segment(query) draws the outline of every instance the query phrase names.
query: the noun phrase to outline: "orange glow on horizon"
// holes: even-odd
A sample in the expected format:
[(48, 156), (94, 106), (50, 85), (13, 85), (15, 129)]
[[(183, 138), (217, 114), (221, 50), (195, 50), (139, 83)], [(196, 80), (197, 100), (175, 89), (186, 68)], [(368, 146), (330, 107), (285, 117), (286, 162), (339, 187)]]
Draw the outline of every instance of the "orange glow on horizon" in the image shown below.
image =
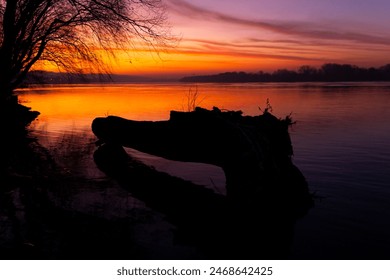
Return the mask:
[[(143, 76), (178, 77), (236, 71), (256, 72), (261, 71), (271, 72), (278, 69), (287, 69), (294, 70), (303, 65), (318, 67), (326, 63), (350, 64), (365, 67), (378, 67), (390, 63), (390, 34), (387, 27), (387, 16), (384, 25), (383, 20), (369, 17), (364, 25), (359, 15), (349, 14), (350, 19), (340, 15), (336, 18), (322, 21), (323, 10), (318, 8), (322, 6), (330, 11), (335, 8), (324, 1), (311, 6), (294, 5), (292, 0), (287, 2), (295, 12), (281, 8), (280, 4), (255, 1), (247, 1), (241, 5), (226, 0), (223, 8), (219, 7), (216, 3), (202, 0), (195, 3), (181, 0), (167, 0), (172, 28), (172, 34), (176, 34), (180, 39), (176, 46), (162, 51), (159, 45), (151, 46), (144, 41), (137, 39), (126, 50), (112, 49), (116, 58), (95, 47), (91, 47), (113, 73)], [(51, 71), (58, 71), (57, 67), (49, 63), (40, 63), (33, 68)], [(84, 72), (88, 73), (88, 66), (85, 66)], [(306, 10), (307, 14), (298, 13)], [(349, 8), (346, 12), (352, 12)]]
[[(303, 65), (309, 65), (318, 67), (325, 63), (348, 63), (348, 57), (354, 58), (359, 55), (357, 51), (346, 50), (342, 51), (330, 46), (324, 46), (321, 48), (314, 47), (308, 51), (304, 47), (298, 52), (295, 50), (289, 50), (288, 45), (282, 46), (268, 47), (263, 49), (249, 48), (245, 50), (241, 50), (237, 48), (230, 48), (221, 46), (217, 46), (213, 49), (209, 46), (203, 46), (199, 47), (196, 43), (192, 45), (188, 42), (182, 46), (166, 51), (156, 52), (152, 50), (143, 48), (133, 49), (127, 51), (115, 50), (115, 58), (100, 51), (103, 63), (108, 66), (109, 71), (116, 74), (125, 74), (143, 76), (163, 76), (180, 77), (193, 75), (214, 74), (223, 72), (236, 71), (256, 72), (260, 71), (271, 72), (278, 69), (286, 69), (294, 70)], [(379, 52), (375, 55), (369, 55), (369, 50), (360, 50), (360, 54), (366, 54), (366, 59), (361, 59), (360, 66), (374, 67), (386, 64), (372, 65), (372, 60), (380, 60), (381, 53)], [(35, 69), (58, 72), (57, 66), (49, 63), (41, 62), (34, 67)], [(325, 58), (318, 58), (321, 53)], [(88, 68), (84, 68), (85, 72), (88, 73)], [(327, 59), (326, 57), (333, 57), (333, 59)]]

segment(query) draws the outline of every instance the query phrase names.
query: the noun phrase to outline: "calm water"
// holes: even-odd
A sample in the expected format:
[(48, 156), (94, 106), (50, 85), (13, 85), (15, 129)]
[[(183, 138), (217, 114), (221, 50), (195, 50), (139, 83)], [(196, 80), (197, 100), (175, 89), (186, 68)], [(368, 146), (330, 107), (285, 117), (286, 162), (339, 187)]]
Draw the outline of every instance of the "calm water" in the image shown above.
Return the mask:
[[(309, 182), (310, 189), (317, 194), (316, 206), (303, 218), (296, 223), (294, 240), (291, 258), (310, 259), (371, 259), (390, 259), (390, 83), (342, 83), (334, 84), (306, 83), (302, 84), (228, 84), (216, 85), (212, 84), (193, 86), (186, 84), (150, 84), (75, 86), (36, 88), (19, 91), (20, 99), (33, 109), (41, 112), (39, 119), (32, 126), (34, 133), (43, 145), (49, 148), (66, 169), (85, 178), (97, 180), (106, 177), (95, 166), (92, 160), (95, 139), (90, 130), (91, 121), (98, 116), (116, 115), (137, 120), (168, 120), (170, 110), (187, 110), (189, 96), (198, 90), (197, 104), (207, 108), (216, 107), (233, 110), (241, 110), (247, 115), (260, 114), (259, 107), (264, 109), (268, 98), (276, 116), (283, 117), (291, 113), (296, 123), (291, 130), (294, 149), (294, 162), (301, 170)], [(220, 168), (198, 164), (184, 164), (165, 160), (128, 149), (128, 152), (160, 170), (207, 186), (217, 192), (224, 193), (224, 175)], [(95, 204), (104, 204), (104, 216), (124, 216), (128, 207), (143, 207), (141, 201), (133, 200), (129, 206), (127, 194), (118, 196), (127, 198), (113, 204), (100, 190), (84, 187), (74, 196), (73, 207), (86, 212)], [(78, 150), (84, 154), (74, 159), (68, 154)], [(118, 188), (110, 190), (113, 197), (123, 191)]]

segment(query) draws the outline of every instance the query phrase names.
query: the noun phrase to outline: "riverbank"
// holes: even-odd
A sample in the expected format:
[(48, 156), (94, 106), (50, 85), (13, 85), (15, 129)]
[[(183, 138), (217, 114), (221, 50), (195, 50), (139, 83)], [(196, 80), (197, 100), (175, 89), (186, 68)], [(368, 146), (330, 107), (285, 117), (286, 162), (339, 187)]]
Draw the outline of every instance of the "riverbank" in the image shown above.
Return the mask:
[[(142, 202), (132, 197), (131, 193), (117, 181), (105, 176), (89, 178), (76, 170), (67, 168), (55, 152), (43, 147), (32, 136), (15, 141), (10, 158), (0, 177), (1, 188), (0, 193), (0, 259), (116, 259), (201, 259), (206, 257), (194, 244), (189, 244), (188, 239), (177, 241), (176, 227), (163, 215), (149, 208)], [(158, 187), (164, 188), (159, 180), (163, 178), (175, 183), (179, 186), (183, 186), (183, 180), (173, 179), (167, 174), (157, 173), (151, 168), (134, 161), (132, 182), (143, 185), (149, 179)], [(69, 156), (79, 159), (91, 155), (80, 151), (68, 151), (69, 155), (62, 154), (65, 158)], [(192, 186), (191, 182), (186, 182), (184, 186)]]
[(124, 218), (111, 219), (99, 214), (100, 209), (88, 209), (88, 211), (78, 211), (72, 204), (76, 196), (75, 189), (80, 188), (93, 189), (91, 188), (110, 189), (113, 185), (108, 180), (92, 181), (68, 172), (54, 161), (48, 150), (44, 148), (33, 138), (26, 137), (15, 141), (8, 162), (0, 177), (1, 186), (0, 193), (0, 259), (137, 259), (148, 258), (140, 246), (133, 242), (133, 225), (141, 219), (146, 220), (141, 216), (150, 211), (134, 210), (132, 220)]

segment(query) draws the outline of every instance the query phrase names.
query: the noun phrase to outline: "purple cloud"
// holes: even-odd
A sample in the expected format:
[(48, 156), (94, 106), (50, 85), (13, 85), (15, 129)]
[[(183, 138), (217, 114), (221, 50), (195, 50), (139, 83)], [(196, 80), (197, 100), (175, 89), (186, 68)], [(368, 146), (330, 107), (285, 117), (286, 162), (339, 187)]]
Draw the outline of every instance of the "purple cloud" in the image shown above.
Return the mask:
[(312, 23), (292, 22), (286, 22), (266, 21), (241, 18), (202, 8), (189, 3), (183, 0), (166, 0), (168, 8), (172, 11), (181, 15), (185, 15), (190, 18), (209, 20), (213, 20), (221, 22), (265, 30), (284, 35), (297, 36), (307, 39), (313, 39), (341, 41), (348, 41), (358, 43), (370, 44), (389, 45), (390, 43), (390, 37), (362, 33), (339, 29), (335, 30), (331, 30), (327, 27)]

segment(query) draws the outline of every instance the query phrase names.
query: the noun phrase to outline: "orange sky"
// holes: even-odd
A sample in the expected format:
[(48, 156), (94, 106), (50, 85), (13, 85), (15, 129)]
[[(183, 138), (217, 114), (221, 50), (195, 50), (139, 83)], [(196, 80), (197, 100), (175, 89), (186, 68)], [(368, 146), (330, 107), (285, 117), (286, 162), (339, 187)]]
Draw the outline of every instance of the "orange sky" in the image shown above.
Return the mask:
[(152, 51), (131, 48), (128, 53), (118, 52), (116, 62), (112, 61), (111, 66), (114, 73), (148, 76), (152, 75), (156, 76), (177, 77), (200, 74), (207, 74), (231, 71), (246, 71), (250, 72), (269, 71), (282, 68), (295, 69), (302, 65), (320, 66), (325, 63), (347, 63), (365, 67), (385, 65), (390, 62), (390, 31), (388, 27), (390, 23), (387, 13), (390, 9), (390, 1), (380, 0), (363, 1), (359, 0), (331, 0), (327, 1), (301, 0), (280, 0), (276, 1), (244, 0), (239, 2), (230, 0), (200, 0), (191, 2), (187, 0), (164, 0), (167, 10), (173, 34), (181, 38), (177, 46), (165, 52), (156, 53)]

